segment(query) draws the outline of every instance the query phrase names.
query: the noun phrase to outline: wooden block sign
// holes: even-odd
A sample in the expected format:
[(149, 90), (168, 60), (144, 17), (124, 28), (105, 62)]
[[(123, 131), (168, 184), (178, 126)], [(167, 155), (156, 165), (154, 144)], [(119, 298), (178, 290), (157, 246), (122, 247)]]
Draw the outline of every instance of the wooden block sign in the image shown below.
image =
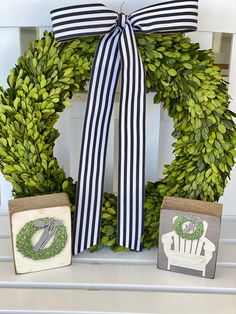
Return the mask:
[(13, 252), (14, 258), (15, 270), (17, 274), (38, 271), (65, 266), (71, 264), (72, 255), (71, 252), (71, 223), (70, 202), (66, 193), (58, 193), (46, 195), (29, 197), (10, 200), (9, 204)]
[(220, 229), (222, 210), (222, 204), (172, 197), (165, 197), (161, 207), (159, 236), (158, 257), (158, 267), (161, 269), (192, 275), (210, 278), (214, 278), (216, 265)]

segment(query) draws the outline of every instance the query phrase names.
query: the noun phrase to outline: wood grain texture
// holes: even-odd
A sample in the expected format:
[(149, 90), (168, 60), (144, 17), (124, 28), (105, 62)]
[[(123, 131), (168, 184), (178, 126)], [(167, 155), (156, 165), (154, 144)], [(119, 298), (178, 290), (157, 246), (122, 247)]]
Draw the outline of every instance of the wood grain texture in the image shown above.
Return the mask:
[(188, 212), (194, 212), (208, 215), (212, 215), (217, 217), (221, 217), (222, 215), (222, 204), (218, 203), (209, 202), (190, 199), (182, 198), (175, 197), (165, 196), (162, 204), (161, 209), (180, 210)]
[(29, 210), (36, 209), (63, 206), (70, 206), (70, 201), (68, 195), (65, 193), (54, 193), (52, 194), (42, 195), (23, 198), (19, 198), (15, 199), (9, 201), (9, 210), (11, 214), (16, 212)]

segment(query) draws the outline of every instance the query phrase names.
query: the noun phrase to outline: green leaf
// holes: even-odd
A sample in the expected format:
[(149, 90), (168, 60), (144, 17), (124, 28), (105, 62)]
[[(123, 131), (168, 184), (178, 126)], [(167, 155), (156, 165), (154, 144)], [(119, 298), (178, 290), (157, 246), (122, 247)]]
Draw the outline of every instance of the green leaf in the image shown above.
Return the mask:
[(37, 66), (37, 61), (34, 57), (32, 60), (33, 67), (36, 68)]
[(190, 48), (192, 46), (190, 44), (185, 42), (186, 43), (181, 43), (181, 46), (186, 49)]
[(168, 74), (171, 76), (176, 76), (177, 74), (176, 70), (173, 68), (172, 68), (168, 70)]
[(170, 86), (169, 85), (169, 83), (163, 80), (161, 80), (162, 85), (166, 87)]
[(205, 175), (207, 179), (212, 173), (212, 170), (210, 168), (206, 171)]
[(42, 166), (47, 172), (47, 163), (45, 159), (43, 159), (42, 162)]
[(63, 104), (65, 107), (71, 107), (72, 105), (73, 104), (69, 101), (64, 101)]
[(233, 129), (234, 125), (235, 124), (231, 121), (225, 120), (222, 121), (224, 125), (227, 129)]
[(103, 236), (101, 239), (101, 243), (104, 245), (106, 245), (109, 240), (109, 237), (107, 236)]
[(163, 58), (163, 56), (159, 51), (153, 50), (152, 52), (154, 57), (158, 59), (158, 58), (161, 59)]
[(40, 156), (42, 160), (47, 160), (47, 155), (45, 153), (41, 153)]
[(218, 128), (219, 132), (223, 134), (226, 133), (226, 126), (225, 128), (224, 124), (220, 123), (218, 126)]
[(112, 215), (116, 215), (116, 210), (114, 208), (110, 207), (108, 209), (107, 207), (107, 212)]
[(115, 244), (116, 243), (116, 239), (115, 238), (111, 240), (110, 240), (105, 244), (109, 247)]
[(3, 137), (1, 137), (0, 140), (1, 143), (6, 147), (8, 143), (7, 144), (7, 140)]
[(106, 234), (108, 236), (110, 236), (116, 231), (114, 227), (110, 225), (106, 225), (106, 226), (102, 228), (102, 232)]
[(137, 42), (138, 40), (138, 42), (141, 46), (145, 46), (146, 44), (146, 40), (143, 38), (138, 38)]
[(68, 180), (65, 180), (62, 185), (62, 190), (65, 191), (66, 191), (67, 188), (69, 183)]
[(148, 68), (152, 71), (154, 71), (152, 72), (156, 71), (156, 66), (152, 64), (147, 64)]
[(104, 219), (110, 220), (113, 219), (113, 216), (107, 213), (103, 213), (101, 217)]
[(22, 193), (22, 189), (20, 185), (16, 183), (13, 183), (13, 187), (15, 192), (20, 193)]
[(188, 54), (181, 54), (181, 57), (180, 55), (181, 60), (186, 61), (188, 61), (190, 59), (190, 55)]
[(20, 172), (22, 172), (23, 171), (21, 167), (18, 165), (14, 165), (14, 167), (13, 165), (14, 169)]
[(211, 164), (211, 167), (214, 172), (214, 173), (218, 174), (218, 170), (216, 166), (214, 165), (216, 164)]
[(183, 66), (188, 69), (192, 69), (194, 67), (189, 63), (183, 63)]
[(39, 152), (41, 152), (43, 149), (44, 145), (42, 143), (38, 143), (38, 146), (37, 144)]

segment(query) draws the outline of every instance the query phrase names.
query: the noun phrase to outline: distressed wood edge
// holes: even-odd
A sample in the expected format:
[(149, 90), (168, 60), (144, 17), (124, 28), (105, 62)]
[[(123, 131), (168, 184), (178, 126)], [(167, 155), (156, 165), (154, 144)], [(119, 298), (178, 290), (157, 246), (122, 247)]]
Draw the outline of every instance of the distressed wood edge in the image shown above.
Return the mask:
[(14, 270), (16, 275), (18, 274), (16, 264), (15, 250), (14, 247), (13, 233), (12, 218), (12, 214), (11, 212), (9, 216), (10, 226), (11, 242), (12, 251), (13, 257), (13, 262)]
[(165, 196), (162, 203), (161, 208), (162, 209), (175, 210), (179, 210), (188, 212), (192, 212), (210, 215), (215, 216), (221, 218), (222, 216), (222, 209), (223, 205), (220, 203), (216, 203), (203, 201), (184, 198), (173, 197), (169, 196)]
[(72, 264), (72, 256), (71, 254), (70, 262), (63, 265), (57, 266), (53, 266), (48, 268), (37, 270), (25, 272), (17, 272), (16, 265), (15, 266), (15, 261), (14, 259), (15, 273), (17, 275), (22, 275), (36, 273), (42, 272), (55, 269), (71, 266)]
[(9, 210), (10, 214), (16, 213), (17, 212), (30, 210), (35, 209), (54, 207), (65, 206), (69, 206), (70, 208), (71, 204), (69, 198), (67, 194), (63, 192), (64, 193), (56, 193), (29, 197), (13, 199), (14, 200), (9, 200)]

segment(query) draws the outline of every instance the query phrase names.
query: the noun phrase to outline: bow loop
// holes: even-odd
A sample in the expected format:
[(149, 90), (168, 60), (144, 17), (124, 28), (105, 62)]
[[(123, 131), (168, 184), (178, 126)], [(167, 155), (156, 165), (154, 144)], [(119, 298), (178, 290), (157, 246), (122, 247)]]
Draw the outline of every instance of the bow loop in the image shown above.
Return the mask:
[(35, 252), (37, 252), (40, 250), (44, 249), (47, 244), (52, 237), (55, 233), (56, 232), (56, 228), (64, 225), (63, 221), (59, 220), (55, 220), (47, 221), (43, 220), (39, 220), (35, 222), (34, 222), (33, 226), (37, 228), (44, 228), (44, 232), (42, 234), (40, 238), (33, 248), (34, 253)]
[(176, 0), (159, 3), (152, 5), (136, 11), (130, 14), (129, 18), (135, 31), (139, 32), (150, 33), (165, 33), (186, 32), (195, 31), (197, 28), (198, 4), (198, 0)]
[(118, 17), (118, 13), (106, 7), (105, 5), (97, 3), (92, 4), (84, 4), (65, 7), (59, 8), (51, 11), (51, 16), (54, 34), (57, 41), (62, 41), (76, 39), (80, 37), (95, 35), (105, 34), (110, 32), (115, 27)]

